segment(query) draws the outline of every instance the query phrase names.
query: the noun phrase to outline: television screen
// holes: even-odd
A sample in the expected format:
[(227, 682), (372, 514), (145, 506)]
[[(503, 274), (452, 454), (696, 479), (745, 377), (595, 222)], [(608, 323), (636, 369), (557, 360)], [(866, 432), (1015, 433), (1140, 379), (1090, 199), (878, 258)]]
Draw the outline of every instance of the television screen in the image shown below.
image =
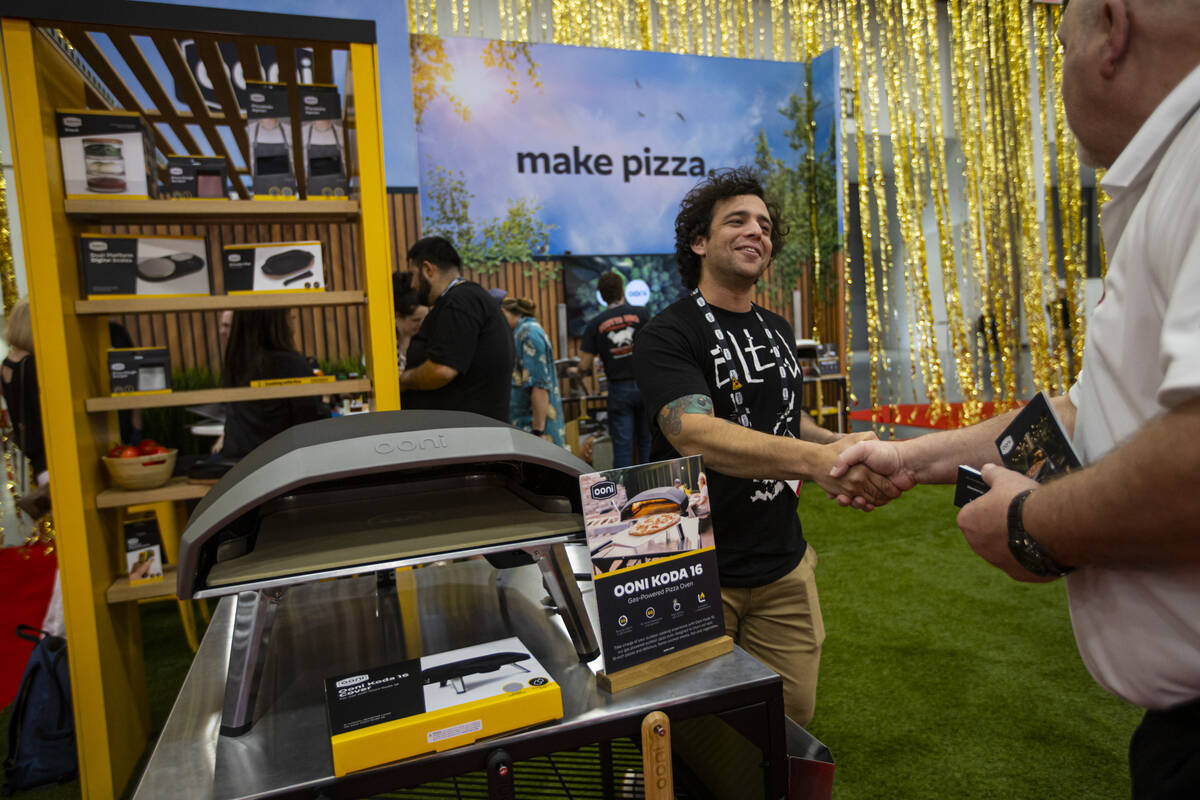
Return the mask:
[(688, 293), (682, 282), (674, 254), (657, 255), (593, 256), (568, 255), (561, 257), (564, 272), (567, 312), (567, 327), (569, 335), (580, 337), (590, 319), (606, 307), (597, 290), (597, 279), (606, 271), (615, 270), (625, 278), (626, 301), (632, 305), (646, 307), (652, 317)]

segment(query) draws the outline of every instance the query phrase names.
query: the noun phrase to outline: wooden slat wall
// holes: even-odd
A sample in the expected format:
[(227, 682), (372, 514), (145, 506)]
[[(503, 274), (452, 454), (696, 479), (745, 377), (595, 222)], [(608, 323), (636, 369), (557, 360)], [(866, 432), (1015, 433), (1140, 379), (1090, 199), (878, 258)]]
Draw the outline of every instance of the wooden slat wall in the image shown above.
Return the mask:
[[(221, 249), (226, 244), (319, 240), (323, 243), (330, 291), (361, 289), (356, 265), (358, 257), (353, 225), (345, 223), (294, 223), (286, 224), (230, 224), (206, 226), (177, 225), (103, 226), (102, 232), (184, 236), (209, 234), (209, 256), (214, 268), (214, 291), (222, 294)], [(219, 312), (183, 312), (177, 313), (128, 315), (117, 318), (130, 332), (137, 346), (168, 346), (174, 367), (205, 366), (219, 374), (221, 358), (218, 341)], [(301, 308), (298, 347), (306, 354), (323, 360), (356, 357), (363, 353), (362, 311), (356, 307)], [(541, 285), (537, 274), (527, 274), (528, 264), (505, 264), (498, 272), (482, 274), (468, 269), (466, 276), (487, 288), (500, 287), (516, 297), (528, 297), (537, 304), (537, 317), (557, 350), (559, 338), (558, 305), (565, 302), (565, 286), (558, 278)], [(407, 268), (406, 251), (420, 236), (418, 196), (414, 191), (389, 191), (389, 214), (393, 270)], [(761, 291), (755, 301), (791, 320), (792, 314), (790, 298), (781, 304), (773, 302)], [(579, 355), (579, 337), (568, 337), (567, 352), (556, 357)]]

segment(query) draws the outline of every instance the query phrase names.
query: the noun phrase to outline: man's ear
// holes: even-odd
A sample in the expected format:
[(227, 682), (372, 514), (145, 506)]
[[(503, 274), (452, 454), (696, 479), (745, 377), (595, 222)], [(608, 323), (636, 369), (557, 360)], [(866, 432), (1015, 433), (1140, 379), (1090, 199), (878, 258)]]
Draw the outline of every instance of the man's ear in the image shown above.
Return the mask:
[(691, 250), (697, 255), (702, 257), (706, 255), (707, 238), (702, 235), (698, 234), (693, 239), (691, 246)]
[(1121, 60), (1128, 51), (1130, 30), (1129, 10), (1124, 0), (1105, 0), (1101, 12), (1100, 24), (1104, 33), (1104, 40), (1101, 45), (1100, 54), (1100, 69), (1102, 77), (1109, 80), (1115, 75)]
[(425, 276), (427, 280), (432, 280), (437, 274), (439, 270), (437, 266), (431, 262), (426, 260), (421, 263), (420, 269), (420, 273)]

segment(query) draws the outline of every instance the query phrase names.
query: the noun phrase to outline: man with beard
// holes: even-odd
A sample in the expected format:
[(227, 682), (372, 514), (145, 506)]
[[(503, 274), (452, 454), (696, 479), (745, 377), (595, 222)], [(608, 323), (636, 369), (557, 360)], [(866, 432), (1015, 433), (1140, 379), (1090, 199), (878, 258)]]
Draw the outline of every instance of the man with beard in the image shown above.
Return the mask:
[(483, 287), (463, 277), (460, 257), (450, 242), (440, 236), (422, 238), (409, 249), (407, 257), (411, 269), (418, 273), (418, 287), (422, 303), (431, 309), (409, 345), (406, 357), (407, 368), (399, 375), (403, 409), (469, 410), (508, 423), (510, 385), (514, 361), (514, 347), (511, 332), (499, 306)]
[(795, 357), (794, 333), (785, 319), (752, 303), (754, 288), (783, 242), (778, 210), (751, 169), (718, 170), (686, 194), (675, 222), (676, 257), (683, 282), (693, 293), (661, 312), (639, 332), (634, 344), (633, 371), (648, 412), (656, 417), (651, 453), (654, 460), (701, 453), (711, 490), (710, 502), (726, 629), (735, 642), (781, 675), (786, 715), (803, 726), (813, 718), (818, 668), (825, 634), (815, 579), (816, 554), (805, 540), (797, 514), (796, 480), (811, 479), (828, 493), (867, 498), (855, 504), (867, 510), (899, 495), (890, 482), (860, 467), (835, 480), (828, 475), (841, 449), (874, 434), (838, 435), (817, 425), (801, 406), (802, 371)]

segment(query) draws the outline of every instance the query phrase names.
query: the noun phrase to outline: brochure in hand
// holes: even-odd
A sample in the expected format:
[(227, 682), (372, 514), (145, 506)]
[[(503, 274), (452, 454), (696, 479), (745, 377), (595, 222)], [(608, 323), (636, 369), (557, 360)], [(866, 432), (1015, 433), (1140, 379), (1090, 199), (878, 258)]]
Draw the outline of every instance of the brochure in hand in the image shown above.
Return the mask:
[(1010, 469), (1021, 472), (1036, 481), (1043, 482), (1080, 468), (1082, 463), (1072, 445), (1070, 438), (1044, 392), (1039, 392), (1017, 415), (996, 441), (1004, 465)]
[[(1082, 463), (1072, 444), (1068, 434), (1045, 393), (1040, 391), (1016, 416), (995, 441), (1003, 463), (1008, 468), (1022, 473), (1036, 481), (1043, 482), (1080, 468)], [(960, 464), (954, 503), (960, 507), (986, 492), (988, 488), (978, 470)]]

